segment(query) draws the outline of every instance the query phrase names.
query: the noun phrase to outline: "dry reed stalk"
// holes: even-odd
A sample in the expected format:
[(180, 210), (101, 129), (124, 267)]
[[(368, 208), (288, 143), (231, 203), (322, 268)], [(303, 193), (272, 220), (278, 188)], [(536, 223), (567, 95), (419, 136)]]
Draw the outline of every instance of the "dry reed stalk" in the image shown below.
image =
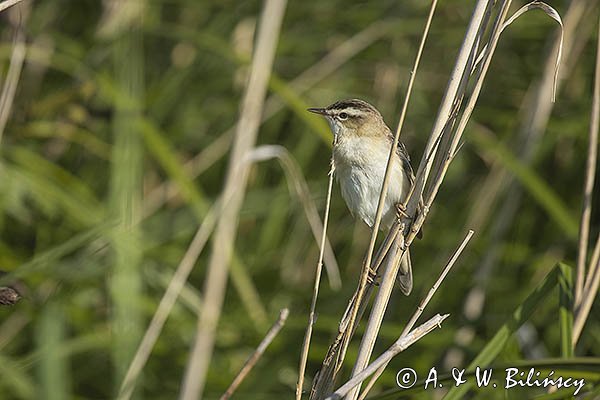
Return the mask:
[[(413, 190), (405, 205), (406, 213), (398, 224), (402, 227), (399, 244), (404, 251), (411, 244), (424, 221), (446, 173), (449, 165), (456, 154), (463, 133), (479, 94), (502, 30), (521, 14), (532, 8), (542, 8), (548, 13), (548, 9), (554, 11), (542, 2), (533, 2), (523, 7), (505, 23), (511, 1), (503, 1), (495, 19), (489, 19), (494, 1), (481, 1), (477, 4), (462, 45), (439, 112), (418, 170)], [(372, 314), (380, 315), (371, 319), (364, 336), (373, 336), (369, 329), (378, 330), (380, 323), (378, 319), (383, 313), (386, 303), (385, 299), (380, 301), (376, 298), (379, 309), (374, 308)], [(381, 286), (378, 296), (387, 296), (386, 290), (381, 290), (394, 283), (386, 283), (386, 279), (394, 277), (394, 267), (388, 264)], [(474, 75), (474, 84), (460, 118), (458, 118), (463, 100), (467, 94), (468, 81)], [(374, 342), (364, 340), (358, 353), (368, 353)], [(413, 218), (421, 197), (426, 199), (422, 212), (413, 222)], [(477, 57), (484, 36), (489, 32), (487, 43)], [(434, 177), (425, 191), (431, 169), (435, 170)], [(347, 398), (354, 399), (358, 391), (354, 390)], [(560, 22), (560, 18), (554, 12), (551, 16)], [(397, 226), (389, 233), (394, 233)]]
[[(586, 272), (585, 269), (589, 237), (590, 223), (592, 203), (598, 147), (598, 136), (600, 121), (600, 36), (599, 39), (597, 51), (594, 84), (593, 97), (589, 133), (588, 146), (582, 210), (579, 233), (579, 240), (575, 286), (574, 305), (576, 308), (582, 303)], [(590, 268), (595, 267), (590, 264)], [(598, 29), (600, 30), (600, 21)]]
[(322, 271), (324, 252), (329, 215), (333, 182), (334, 166), (332, 158), (330, 164), (330, 168), (325, 213), (323, 221), (323, 228), (319, 256), (316, 267), (313, 291), (309, 313), (307, 329), (306, 328), (299, 366), (299, 372), (295, 395), (297, 400), (301, 400), (306, 366), (312, 333), (315, 320), (316, 303), (318, 296)]
[(17, 4), (23, 1), (24, 0), (7, 0), (0, 3), (0, 12), (4, 11), (4, 10)]
[[(505, 1), (502, 5), (497, 18), (493, 26), (489, 41), (482, 50), (479, 57), (473, 66), (473, 73), (480, 59), (482, 62), (480, 69), (475, 78), (475, 84), (471, 92), (467, 103), (457, 125), (456, 122), (452, 122), (452, 126), (456, 126), (456, 131), (451, 140), (446, 140), (449, 144), (448, 149), (440, 152), (443, 156), (436, 180), (434, 180), (429, 193), (426, 197), (424, 212), (416, 220), (418, 230), (420, 227), (419, 220), (424, 220), (438, 192), (444, 177), (451, 162), (454, 158), (459, 148), (459, 142), (473, 111), (480, 92), (496, 46), (502, 32), (519, 14), (519, 12), (527, 6), (518, 11), (509, 20), (505, 22), (511, 1)], [(460, 104), (466, 93), (458, 94), (456, 104)]]
[(275, 338), (284, 325), (289, 315), (289, 310), (287, 308), (280, 310), (280, 314), (278, 319), (269, 330), (257, 348), (249, 358), (224, 394), (221, 396), (220, 400), (228, 400), (256, 364), (266, 349)]
[[(558, 35), (549, 51), (540, 82), (531, 85), (523, 103), (518, 137), (514, 139), (516, 156), (525, 164), (530, 164), (536, 151), (542, 143), (543, 136), (553, 107), (552, 96), (553, 91), (558, 92), (565, 77), (569, 76), (569, 65), (560, 69), (557, 76), (555, 55), (559, 53), (562, 40), (560, 36), (564, 36), (563, 52), (566, 60), (573, 59), (579, 50), (575, 45), (579, 42), (585, 42), (585, 38), (577, 38), (575, 31), (581, 24), (582, 19), (586, 14), (586, 9), (590, 2), (571, 2), (564, 20), (563, 35)], [(465, 298), (463, 313), (469, 321), (477, 320), (482, 313), (486, 295), (485, 289), (493, 273), (499, 253), (500, 243), (511, 225), (521, 200), (521, 188), (512, 175), (498, 163), (494, 163), (488, 177), (482, 186), (466, 226), (480, 229), (485, 225), (490, 213), (494, 208), (490, 206), (500, 193), (504, 196), (492, 227), (491, 239), (492, 245), (486, 252), (484, 259), (476, 273), (475, 284)], [(463, 349), (476, 336), (472, 326), (466, 325), (456, 332), (455, 340)], [(463, 353), (461, 349), (450, 349), (445, 358), (444, 365), (460, 365)]]
[[(220, 216), (223, 209), (230, 199), (224, 201), (218, 200), (208, 212), (190, 244), (171, 279), (148, 328), (129, 367), (120, 389), (118, 399), (130, 399), (135, 383), (143, 367), (147, 361), (165, 323), (193, 268), (212, 232), (216, 222)], [(277, 157), (281, 162), (289, 184), (294, 186), (294, 190), (305, 206), (308, 210), (312, 204), (302, 199), (309, 196), (307, 185), (299, 171), (298, 167), (293, 159), (286, 149), (280, 146), (263, 145), (254, 149), (247, 154), (243, 161), (249, 164)], [(307, 211), (307, 219), (311, 220), (318, 219), (318, 214), (315, 210)]]
[(255, 144), (276, 47), (286, 4), (286, 0), (266, 0), (260, 20), (256, 47), (252, 61), (249, 80), (243, 99), (240, 118), (238, 123), (222, 198), (231, 199), (223, 210), (222, 216), (217, 225), (210, 258), (204, 292), (203, 312), (198, 321), (196, 337), (182, 384), (180, 400), (196, 400), (201, 398), (210, 359), (212, 355), (217, 324), (219, 319), (224, 298), (228, 272), (228, 266), (233, 248), (238, 221), (238, 217), (247, 183), (249, 168), (243, 161), (246, 154)]
[[(311, 198), (307, 183), (302, 174), (299, 166), (287, 149), (279, 145), (263, 145), (256, 148), (248, 155), (247, 160), (252, 162), (263, 161), (275, 158), (279, 161), (287, 179), (290, 194), (295, 194), (298, 198), (303, 207), (304, 212), (316, 242), (321, 252), (319, 258), (321, 265), (324, 261), (330, 263), (328, 272), (331, 288), (338, 291), (341, 287), (341, 281), (338, 263), (330, 243), (326, 235), (326, 229), (327, 219), (324, 219), (324, 224), (322, 224), (315, 204)], [(330, 191), (327, 196), (330, 201)], [(326, 208), (329, 208), (327, 203)], [(332, 171), (330, 173), (332, 177)]]
[[(478, 94), (477, 88), (485, 75), (485, 70), (489, 64), (490, 57), (485, 59), (483, 68), (462, 119), (454, 136), (450, 136), (446, 139), (441, 137), (448, 128), (454, 126), (455, 110), (463, 96), (466, 85), (466, 79), (473, 69), (473, 62), (482, 28), (487, 20), (486, 13), (491, 3), (484, 1), (479, 1), (476, 7), (464, 40), (437, 119), (419, 167), (412, 192), (406, 204), (407, 215), (402, 217), (400, 224), (402, 231), (399, 242), (399, 248), (403, 249), (386, 265), (384, 274), (359, 351), (353, 374), (360, 372), (368, 362), (374, 346), (396, 277), (398, 267), (396, 264), (411, 243), (423, 222), (442, 182), (449, 164), (453, 158), (460, 138), (466, 124), (461, 122), (468, 120), (471, 111)], [(420, 215), (413, 221), (417, 207), (421, 200), (429, 174), (435, 161), (442, 164), (441, 170), (436, 175), (432, 190)], [(493, 35), (488, 55), (493, 52), (499, 34), (497, 27), (502, 25), (497, 22), (495, 27), (498, 34)], [(357, 398), (360, 390), (360, 385), (350, 391), (347, 398), (353, 400)], [(450, 148), (447, 154), (438, 151), (445, 141), (451, 143)], [(438, 158), (436, 154), (442, 154), (442, 159)]]
[[(412, 90), (425, 44), (437, 4), (437, 0), (432, 0), (430, 11), (427, 19), (411, 73), (401, 113), (388, 158), (374, 222), (370, 241), (365, 262), (362, 269), (359, 286), (355, 296), (356, 301), (352, 309), (348, 327), (350, 331), (354, 329), (370, 273), (373, 254), (381, 220), (390, 177), (392, 160), (397, 148), (401, 132), (405, 119)], [(359, 352), (351, 375), (356, 375), (365, 367), (369, 360), (394, 284), (400, 263), (395, 254), (391, 252), (389, 260), (394, 261), (390, 268), (386, 268), (367, 328), (363, 336)], [(347, 335), (342, 350), (343, 355), (350, 343), (351, 335)], [(401, 239), (399, 244), (391, 249), (396, 252), (405, 245)], [(357, 397), (359, 388), (347, 397), (352, 400)]]
[[(450, 258), (440, 275), (428, 293), (425, 298), (423, 298), (414, 314), (404, 328), (400, 336), (401, 338), (409, 334), (435, 293), (462, 253), (468, 243), (474, 234), (474, 230), (469, 230), (466, 236)], [(378, 368), (365, 388), (359, 398), (359, 400), (364, 400), (375, 383), (384, 371), (388, 364), (388, 362)]]
[[(517, 144), (515, 149), (521, 162), (528, 164), (542, 140), (554, 104), (551, 99), (555, 77), (555, 56), (558, 52), (561, 40), (559, 35), (554, 42), (546, 60), (541, 80), (530, 86), (521, 107), (521, 121), (517, 137), (512, 141)], [(493, 209), (490, 205), (500, 193), (508, 193), (504, 196), (508, 199), (502, 204), (511, 203), (520, 196), (512, 194), (515, 179), (500, 163), (496, 162), (491, 165), (491, 172), (481, 188), (471, 213), (465, 226), (480, 229), (486, 222)], [(570, 4), (564, 19), (564, 41), (563, 48), (565, 65), (560, 71), (556, 85), (556, 92), (560, 91), (561, 84), (570, 74), (571, 69), (568, 61), (577, 58), (576, 54), (582, 50), (576, 44), (586, 42), (586, 37), (577, 37), (576, 31), (581, 25), (582, 18), (586, 15), (586, 10), (591, 2), (587, 1), (577, 1)], [(498, 216), (497, 220), (513, 220), (513, 213), (509, 216), (502, 219)], [(488, 128), (479, 126), (481, 130)], [(486, 277), (491, 273), (485, 272)]]
[[(559, 15), (554, 9), (541, 2), (534, 2), (527, 4), (519, 9), (513, 16), (504, 22), (510, 5), (510, 0), (503, 3), (499, 18), (496, 22), (491, 36), (490, 47), (486, 44), (483, 52), (488, 54), (483, 63), (482, 69), (464, 112), (458, 126), (458, 130), (462, 133), (468, 121), (468, 117), (473, 109), (482, 85), (485, 74), (489, 66), (494, 49), (503, 30), (522, 14), (533, 8), (540, 8), (549, 16), (557, 21), (561, 26), (563, 25)], [(554, 99), (555, 94), (561, 56), (563, 39), (563, 32), (562, 30), (558, 48), (558, 53), (556, 62), (554, 66), (554, 73), (552, 97)], [(451, 154), (458, 143), (458, 137), (453, 140), (449, 154)], [(433, 195), (438, 191), (440, 181), (438, 181), (432, 192)], [(444, 175), (448, 165), (448, 162), (442, 170)], [(480, 300), (481, 296), (475, 298)], [(428, 210), (427, 205), (424, 209)]]
[[(314, 380), (311, 392), (310, 399), (318, 399), (332, 392), (335, 381), (335, 375), (340, 371), (345, 354), (342, 348), (345, 338), (354, 334), (356, 325), (352, 329), (348, 329), (352, 311), (355, 306), (357, 292), (355, 292), (349, 302), (338, 327), (338, 332), (333, 342), (330, 346), (321, 368)], [(382, 244), (374, 265), (372, 265), (373, 273), (376, 274), (384, 256), (388, 252), (396, 238), (396, 236), (399, 231), (399, 227), (386, 237), (386, 240)], [(359, 309), (356, 319), (360, 320), (365, 310), (373, 288), (373, 284), (369, 284), (366, 289), (363, 300), (359, 305)]]
[[(600, 257), (596, 257), (591, 260), (595, 262), (590, 264), (589, 268), (592, 273), (592, 275), (589, 280), (587, 287), (582, 296), (582, 300), (580, 305), (576, 310), (573, 326), (572, 337), (572, 343), (574, 347), (577, 344), (586, 321), (588, 317), (600, 286)], [(600, 234), (595, 247), (595, 253), (600, 254)]]
[[(474, 58), (474, 54), (479, 43), (479, 38), (484, 29), (484, 24), (488, 10), (491, 5), (489, 1), (479, 0), (476, 5), (464, 38), (453, 70), (450, 78), (436, 119), (424, 153), (428, 157), (423, 157), (419, 165), (412, 195), (408, 198), (407, 211), (408, 216), (414, 215), (422, 195), (434, 161), (436, 157), (443, 133), (452, 127), (452, 122), (456, 116), (456, 109), (463, 95), (460, 91), (465, 86), (464, 82), (472, 69)], [(405, 217), (404, 222), (410, 222)]]
[(403, 351), (437, 327), (441, 328), (441, 324), (450, 314), (441, 315), (437, 313), (435, 316), (406, 335), (403, 335), (394, 342), (391, 347), (354, 377), (341, 387), (337, 391), (326, 398), (326, 400), (337, 400), (341, 399), (345, 396), (354, 388), (380, 368), (388, 363), (396, 355)]
[[(29, 13), (28, 7), (20, 6), (20, 9), (10, 10), (17, 12), (19, 16), (19, 20), (13, 40), (13, 47), (9, 66), (0, 96), (0, 143), (1, 143), (5, 127), (11, 112), (13, 102), (17, 86), (23, 65), (26, 53), (25, 35), (21, 26), (25, 21)], [(20, 2), (21, 0), (11, 2), (7, 1), (0, 4), (0, 12), (7, 8)], [(12, 4), (5, 5), (7, 2)]]
[(584, 282), (586, 256), (588, 243), (592, 198), (597, 158), (598, 136), (600, 117), (600, 19), (598, 25), (597, 52), (595, 70), (593, 98), (589, 134), (589, 143), (584, 192), (583, 210), (581, 219), (579, 249), (577, 264), (577, 277), (575, 289), (575, 315), (572, 336), (573, 347), (577, 343), (589, 314), (600, 284), (600, 234), (596, 244), (589, 267), (587, 278)]
[[(491, 62), (492, 56), (501, 34), (504, 30), (508, 26), (521, 15), (530, 10), (536, 8), (542, 9), (562, 26), (562, 22), (557, 12), (552, 8), (541, 2), (534, 2), (527, 4), (521, 8), (506, 21), (507, 12), (510, 6), (510, 1), (504, 2), (491, 34), (490, 42), (485, 45), (481, 55), (476, 63), (483, 59), (481, 68), (467, 103), (459, 121), (457, 127), (457, 134), (452, 138), (446, 158), (442, 163), (439, 174), (443, 177), (445, 174), (449, 165), (456, 153), (460, 138), (468, 122), (470, 116), (474, 108), (484, 80), (487, 71)], [(437, 179), (434, 183), (426, 202), (425, 211), (429, 209), (432, 200), (436, 195), (441, 183), (441, 179)], [(554, 72), (554, 85), (556, 85), (559, 69), (562, 47), (562, 33)], [(422, 215), (417, 220), (417, 226), (419, 229), (419, 219), (424, 219), (427, 215)], [(553, 97), (557, 86), (553, 86)]]
[[(463, 77), (468, 75), (471, 70), (474, 57), (474, 51), (488, 7), (488, 2), (480, 1), (477, 5), (462, 46), (434, 127), (419, 167), (414, 187), (406, 206), (408, 218), (404, 218), (401, 224), (395, 224), (388, 235), (398, 234), (398, 229), (402, 228), (402, 233), (397, 243), (399, 247), (405, 249), (404, 236), (408, 234), (408, 244), (413, 240), (420, 225), (412, 227), (412, 219), (422, 195), (431, 166), (437, 152), (439, 142), (443, 132), (448, 125), (448, 121), (455, 115), (455, 99), (460, 88), (464, 88)], [(347, 344), (353, 332), (355, 319), (362, 305), (361, 293), (364, 289), (366, 281), (363, 274), (359, 288), (353, 299), (352, 316), (348, 327), (344, 334), (340, 333), (330, 348), (311, 394), (311, 398), (319, 399), (328, 394), (342, 361), (336, 358), (343, 358)], [(359, 350), (359, 362), (355, 367), (353, 374), (357, 374), (368, 361), (383, 315), (395, 278), (396, 269), (393, 265), (393, 257), (388, 257), (392, 263), (388, 263), (379, 291), (379, 299), (376, 299), (377, 307), (374, 306), (371, 319), (363, 337), (363, 341)], [(355, 399), (358, 394), (358, 387), (349, 394), (348, 399)], [(373, 229), (376, 235), (377, 223), (381, 216), (379, 212)], [(385, 181), (381, 193), (386, 194)], [(340, 335), (345, 343), (340, 347)], [(331, 363), (332, 359), (337, 359), (332, 369)], [(368, 257), (373, 253), (370, 245)], [(367, 272), (370, 264), (366, 262)], [(410, 232), (405, 232), (405, 226)], [(427, 214), (426, 207), (423, 214)]]

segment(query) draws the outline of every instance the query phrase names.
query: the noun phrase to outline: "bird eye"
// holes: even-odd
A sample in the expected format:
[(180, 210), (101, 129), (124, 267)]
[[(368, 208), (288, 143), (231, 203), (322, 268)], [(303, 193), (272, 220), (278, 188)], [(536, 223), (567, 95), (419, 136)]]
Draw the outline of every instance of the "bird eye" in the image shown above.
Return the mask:
[(343, 112), (338, 115), (338, 116), (340, 120), (346, 120), (348, 118), (348, 114), (344, 112)]

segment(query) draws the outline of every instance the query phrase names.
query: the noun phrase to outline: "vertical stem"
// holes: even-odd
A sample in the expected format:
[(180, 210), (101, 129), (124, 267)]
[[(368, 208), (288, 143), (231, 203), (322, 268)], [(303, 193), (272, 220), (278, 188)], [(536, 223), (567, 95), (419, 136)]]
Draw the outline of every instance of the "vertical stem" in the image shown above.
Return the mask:
[[(469, 231), (458, 248), (448, 262), (437, 280), (429, 291), (425, 298), (423, 298), (414, 314), (404, 328), (400, 336), (401, 338), (409, 335), (412, 329), (423, 312), (428, 303), (436, 292), (447, 275), (470, 240), (474, 233), (473, 229)], [(387, 366), (387, 363), (378, 368), (360, 396), (359, 400), (363, 400), (366, 396), (378, 378), (384, 371)]]
[[(587, 283), (586, 281), (585, 291), (582, 296), (581, 303), (577, 309), (574, 320), (572, 337), (573, 347), (577, 344), (592, 307), (596, 295), (600, 286), (600, 259), (594, 256), (589, 266), (591, 274)], [(596, 255), (600, 250), (600, 234), (594, 252)]]
[(40, 383), (39, 387), (40, 392), (37, 397), (49, 400), (54, 400), (67, 399), (72, 397), (68, 389), (71, 384), (69, 377), (69, 367), (66, 362), (66, 357), (60, 354), (60, 348), (63, 343), (65, 331), (64, 326), (65, 320), (61, 305), (57, 300), (50, 300), (43, 308), (40, 314), (41, 318), (36, 329), (37, 342), (40, 349), (41, 356), (39, 365)]
[[(379, 290), (375, 299), (373, 306), (365, 332), (362, 338), (357, 359), (353, 368), (352, 377), (358, 375), (368, 365), (379, 331), (396, 278), (400, 264), (399, 259), (404, 252), (400, 249), (403, 247), (403, 235), (398, 235), (394, 244), (390, 250)], [(360, 390), (360, 385), (356, 385), (347, 395), (347, 399), (352, 400), (357, 398)]]
[(119, 222), (112, 232), (111, 239), (115, 255), (113, 270), (109, 285), (112, 302), (112, 322), (113, 342), (112, 355), (115, 368), (115, 382), (121, 382), (140, 339), (142, 331), (142, 315), (140, 307), (142, 291), (141, 262), (142, 255), (140, 231), (138, 225), (141, 213), (142, 171), (142, 143), (140, 133), (137, 127), (137, 119), (141, 112), (143, 91), (143, 60), (142, 37), (138, 27), (132, 26), (116, 39), (113, 56), (116, 80), (119, 91), (115, 106), (115, 116), (113, 121), (114, 141), (111, 164), (110, 203), (112, 213)]
[[(452, 111), (454, 101), (464, 75), (470, 67), (469, 60), (484, 18), (489, 0), (479, 0), (476, 6), (460, 50), (455, 67), (451, 76), (431, 135), (418, 171), (414, 189), (407, 206), (407, 215), (414, 215), (424, 189), (426, 179), (432, 165), (438, 140)], [(367, 365), (373, 349), (376, 336), (383, 318), (385, 310), (397, 273), (397, 266), (388, 264), (367, 326), (361, 344), (352, 375), (354, 376), (361, 372)], [(360, 384), (349, 392), (347, 399), (354, 400), (359, 396)], [(400, 237), (399, 244), (404, 248), (404, 238)], [(378, 213), (374, 230), (378, 228), (377, 223), (380, 217), (379, 211)], [(382, 192), (381, 201), (385, 193), (385, 179)], [(399, 128), (395, 136), (395, 142), (397, 142), (399, 135)], [(393, 261), (398, 254), (391, 256), (387, 259)], [(405, 221), (405, 228), (409, 227), (410, 221)], [(420, 52), (417, 56), (416, 65), (420, 56)], [(382, 207), (379, 203), (378, 211)], [(388, 283), (386, 279), (392, 280)], [(367, 267), (371, 264), (367, 262)]]
[[(579, 245), (577, 263), (575, 293), (575, 306), (577, 307), (581, 302), (583, 293), (585, 272), (585, 268), (589, 236), (590, 219), (591, 215), (592, 196), (594, 185), (597, 156), (599, 123), (600, 119), (600, 36), (598, 37), (593, 96), (589, 134), (588, 155), (587, 159), (582, 211), (579, 234)], [(600, 21), (598, 30), (600, 31)]]
[(313, 327), (315, 320), (315, 313), (321, 278), (325, 245), (331, 200), (334, 170), (333, 158), (331, 161), (331, 168), (329, 174), (329, 178), (326, 205), (324, 218), (319, 257), (316, 268), (314, 285), (309, 314), (308, 323), (304, 339), (299, 367), (299, 375), (296, 390), (296, 400), (301, 400), (305, 373)]
[(559, 322), (560, 330), (561, 356), (564, 358), (572, 357), (574, 352), (574, 344), (572, 339), (573, 325), (573, 292), (572, 269), (569, 265), (559, 264), (560, 273), (558, 277), (559, 295)]
[[(10, 117), (17, 86), (25, 58), (26, 50), (25, 35), (21, 26), (17, 26), (13, 43), (13, 47), (10, 58), (10, 63), (0, 95), (0, 143), (1, 143), (5, 127), (9, 117)], [(24, 16), (20, 24), (24, 24), (29, 14), (29, 5), (20, 5), (21, 10), (11, 10), (17, 11)]]
[(245, 193), (250, 165), (244, 161), (245, 156), (255, 145), (266, 93), (286, 4), (286, 0), (266, 0), (260, 20), (256, 49), (254, 54), (248, 83), (241, 108), (241, 116), (238, 122), (222, 198), (230, 199), (224, 209), (216, 229), (204, 291), (204, 307), (197, 326), (197, 334), (186, 370), (180, 395), (181, 399), (196, 400), (201, 398), (210, 359), (212, 355), (217, 324), (219, 319), (224, 298), (228, 272), (228, 266), (233, 250), (238, 221), (238, 216)]
[(460, 49), (441, 104), (430, 136), (422, 159), (416, 174), (415, 187), (412, 195), (407, 205), (407, 215), (414, 215), (421, 197), (430, 171), (434, 160), (440, 137), (447, 123), (453, 112), (455, 99), (460, 88), (464, 74), (468, 72), (471, 66), (469, 61), (484, 19), (486, 11), (491, 0), (478, 0), (476, 5)]
[(283, 327), (289, 315), (289, 310), (287, 308), (280, 310), (280, 315), (277, 321), (273, 324), (255, 351), (246, 362), (240, 371), (226, 391), (221, 397), (220, 400), (228, 400), (236, 390), (252, 369), (256, 364), (261, 356), (263, 355), (267, 348)]

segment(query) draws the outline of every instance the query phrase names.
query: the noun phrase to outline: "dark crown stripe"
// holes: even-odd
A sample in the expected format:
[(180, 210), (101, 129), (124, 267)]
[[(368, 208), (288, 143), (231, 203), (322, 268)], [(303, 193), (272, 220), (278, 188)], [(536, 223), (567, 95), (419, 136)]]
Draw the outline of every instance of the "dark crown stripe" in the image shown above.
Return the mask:
[(342, 100), (337, 102), (333, 104), (328, 107), (329, 110), (335, 110), (354, 109), (362, 111), (377, 111), (370, 104), (364, 101), (357, 99), (350, 99), (348, 100)]

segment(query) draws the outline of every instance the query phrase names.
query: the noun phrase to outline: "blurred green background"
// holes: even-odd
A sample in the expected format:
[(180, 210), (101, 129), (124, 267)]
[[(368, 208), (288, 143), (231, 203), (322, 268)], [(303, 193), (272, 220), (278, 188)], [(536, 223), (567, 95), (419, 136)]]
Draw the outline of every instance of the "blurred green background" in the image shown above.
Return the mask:
[[(262, 3), (258, 1), (135, 0), (131, 1), (41, 0), (2, 12), (0, 53), (2, 78), (6, 81), (16, 41), (25, 40), (26, 54), (0, 145), (0, 269), (13, 272), (28, 288), (16, 306), (0, 308), (0, 399), (102, 399), (114, 397), (128, 365), (172, 275), (208, 209), (221, 192)], [(452, 314), (445, 324), (393, 360), (373, 393), (395, 388), (395, 372), (408, 366), (423, 374), (435, 365), (442, 372), (466, 366), (559, 260), (574, 266), (588, 142), (598, 11), (595, 1), (582, 1), (586, 8), (567, 29), (560, 87), (547, 124), (542, 123), (538, 140), (529, 121), (540, 102), (535, 100), (536, 86), (554, 59), (551, 51), (558, 25), (538, 10), (525, 15), (503, 33), (476, 109), (464, 135), (465, 144), (453, 163), (424, 227), (424, 238), (411, 246), (415, 287), (410, 298), (394, 292), (375, 353), (379, 353), (392, 343), (469, 227), (477, 233), (424, 314), (425, 319), (437, 312)], [(421, 1), (288, 2), (269, 87), (268, 116), (259, 129), (258, 143), (283, 145), (298, 162), (321, 216), (324, 208), (331, 138), (325, 122), (303, 110), (310, 106), (325, 106), (340, 98), (359, 97), (377, 106), (390, 126), (395, 127), (429, 5)], [(284, 306), (292, 312), (286, 326), (236, 393), (238, 399), (292, 398), (319, 250), (298, 197), (291, 195), (285, 175), (276, 160), (253, 165), (240, 217), (234, 257), (204, 398), (219, 398)], [(443, 1), (438, 6), (419, 70), (402, 137), (417, 168), (475, 1)], [(195, 334), (210, 246), (202, 254), (166, 324), (137, 385), (137, 398), (171, 399), (177, 396)], [(369, 238), (368, 228), (350, 216), (335, 186), (328, 234), (340, 266), (342, 289), (334, 290), (324, 274), (307, 373), (307, 389), (335, 333), (348, 299), (354, 291)], [(554, 289), (498, 356), (496, 364), (508, 365), (516, 360), (561, 357), (557, 293)], [(575, 352), (579, 357), (600, 355), (600, 308), (594, 307)], [(516, 389), (507, 392), (489, 389), (474, 393), (477, 398), (525, 398), (544, 391)], [(331, 52), (361, 32), (364, 40), (346, 56)], [(599, 230), (600, 192), (596, 190), (590, 238), (595, 241)], [(570, 2), (556, 1), (551, 3), (565, 19)], [(357, 340), (350, 346), (346, 375), (351, 370)], [(438, 398), (442, 390), (410, 395), (420, 398)], [(296, 77), (325, 62), (332, 70), (311, 70), (298, 82)], [(168, 184), (173, 195), (164, 196)]]

